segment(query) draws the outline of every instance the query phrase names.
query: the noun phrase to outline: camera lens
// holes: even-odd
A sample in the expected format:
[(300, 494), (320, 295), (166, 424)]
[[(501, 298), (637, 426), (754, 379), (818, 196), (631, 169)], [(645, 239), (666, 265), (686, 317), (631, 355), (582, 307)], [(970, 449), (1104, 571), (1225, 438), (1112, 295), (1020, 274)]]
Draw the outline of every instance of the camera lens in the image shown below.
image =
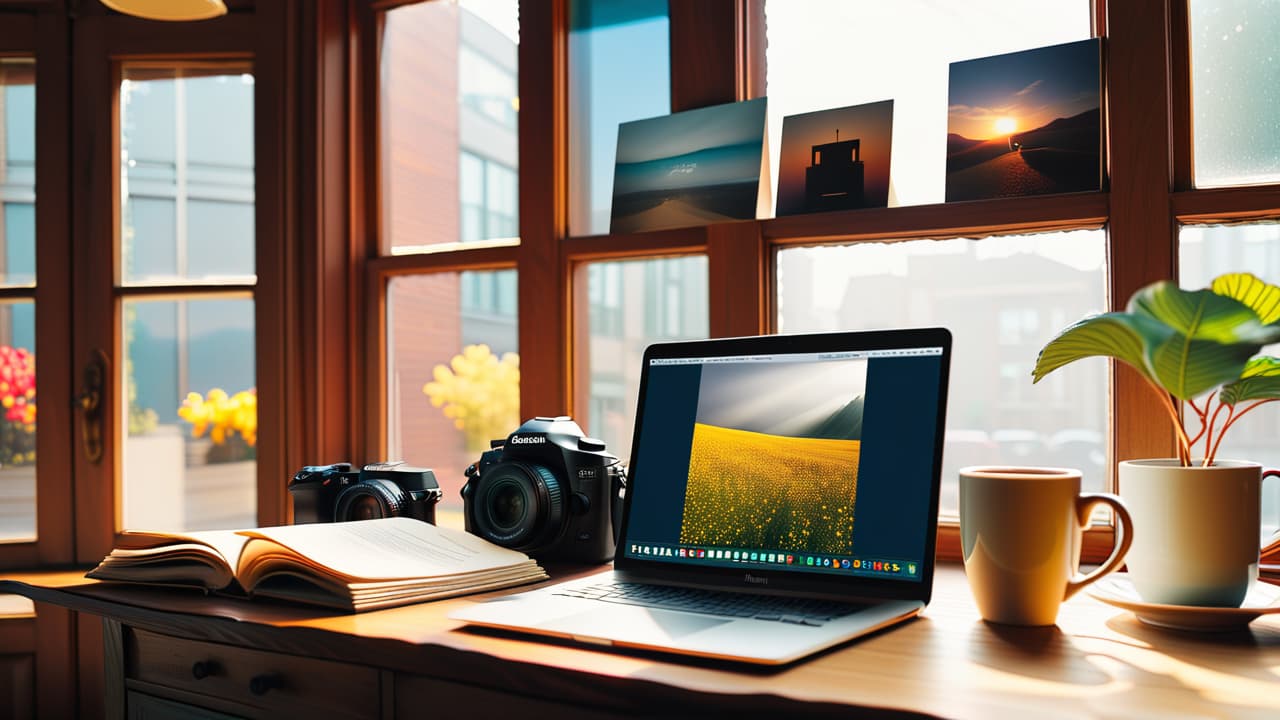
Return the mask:
[(541, 465), (507, 462), (498, 464), (487, 470), (473, 502), (466, 506), (477, 535), (500, 545), (532, 552), (554, 540), (562, 529), (563, 519), (563, 494), (560, 482), (551, 471)]
[(409, 501), (403, 490), (393, 482), (382, 479), (370, 479), (347, 486), (339, 495), (335, 503), (334, 520), (339, 522), (355, 520), (364, 520), (404, 515), (404, 509)]

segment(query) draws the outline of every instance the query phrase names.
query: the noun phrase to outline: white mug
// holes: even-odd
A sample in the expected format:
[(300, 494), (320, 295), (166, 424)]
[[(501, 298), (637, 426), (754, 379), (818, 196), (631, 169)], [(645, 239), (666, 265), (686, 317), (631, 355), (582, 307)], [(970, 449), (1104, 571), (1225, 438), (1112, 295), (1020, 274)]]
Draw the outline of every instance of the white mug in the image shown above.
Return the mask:
[[(1055, 624), (1061, 602), (1121, 565), (1132, 541), (1132, 522), (1122, 500), (1111, 494), (1081, 493), (1081, 471), (1061, 468), (988, 466), (963, 468), (959, 472), (961, 535), (965, 571), (980, 613), (988, 621), (1005, 624), (1038, 626)], [(1119, 532), (1114, 550), (1103, 565), (1085, 577), (1077, 574), (1084, 527), (1088, 526), (1092, 509), (1098, 503), (1108, 504), (1117, 515)]]

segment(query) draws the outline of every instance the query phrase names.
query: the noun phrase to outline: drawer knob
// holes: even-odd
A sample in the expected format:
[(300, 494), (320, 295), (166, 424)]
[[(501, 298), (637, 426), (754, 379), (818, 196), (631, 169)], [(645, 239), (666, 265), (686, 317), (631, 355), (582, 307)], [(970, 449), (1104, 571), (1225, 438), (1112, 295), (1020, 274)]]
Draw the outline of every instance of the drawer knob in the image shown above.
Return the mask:
[(268, 673), (255, 676), (250, 680), (249, 687), (251, 694), (262, 696), (271, 690), (283, 687), (284, 684), (282, 675), (275, 673)]
[(217, 673), (219, 669), (217, 662), (210, 660), (206, 661), (198, 661), (193, 664), (192, 669), (192, 674), (195, 679), (200, 680)]

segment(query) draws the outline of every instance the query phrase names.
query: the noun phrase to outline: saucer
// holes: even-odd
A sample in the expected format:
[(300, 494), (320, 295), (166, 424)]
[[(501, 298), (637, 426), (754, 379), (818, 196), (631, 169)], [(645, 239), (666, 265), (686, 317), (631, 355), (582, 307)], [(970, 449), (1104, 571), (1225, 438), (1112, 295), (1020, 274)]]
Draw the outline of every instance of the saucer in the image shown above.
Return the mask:
[(1131, 611), (1144, 623), (1160, 627), (1199, 632), (1216, 632), (1241, 629), (1261, 615), (1280, 613), (1280, 587), (1255, 580), (1240, 607), (1210, 607), (1175, 605), (1143, 602), (1126, 573), (1113, 573), (1092, 584), (1085, 589), (1090, 596), (1105, 603)]

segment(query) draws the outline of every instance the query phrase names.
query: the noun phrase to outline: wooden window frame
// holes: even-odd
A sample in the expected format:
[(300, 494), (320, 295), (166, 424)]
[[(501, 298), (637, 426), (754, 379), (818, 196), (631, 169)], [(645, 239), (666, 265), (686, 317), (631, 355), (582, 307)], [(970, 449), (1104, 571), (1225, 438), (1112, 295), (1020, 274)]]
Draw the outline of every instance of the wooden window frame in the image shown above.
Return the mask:
[[(540, 307), (540, 311), (518, 313), (522, 372), (521, 403), (523, 415), (570, 411), (586, 405), (574, 390), (585, 386), (575, 352), (584, 350), (586, 303), (578, 270), (587, 262), (697, 254), (708, 256), (710, 333), (714, 337), (775, 332), (774, 262), (779, 249), (802, 246), (1018, 234), (1106, 228), (1108, 306), (1119, 308), (1136, 289), (1156, 280), (1176, 277), (1178, 225), (1280, 218), (1280, 185), (1196, 190), (1193, 185), (1188, 0), (1093, 1), (1094, 35), (1104, 37), (1108, 184), (1098, 192), (814, 214), (636, 234), (569, 236), (567, 221), (568, 0), (521, 3), (520, 75), (520, 244), (502, 248), (468, 248), (420, 255), (384, 257), (379, 253), (377, 139), (372, 131), (363, 133), (365, 285), (365, 449), (377, 453), (385, 444), (385, 282), (395, 274), (515, 267), (519, 274), (519, 308)], [(764, 0), (670, 0), (672, 111), (761, 96), (764, 90)], [(1132, 370), (1112, 363), (1110, 392), (1109, 453), (1111, 460), (1172, 455), (1173, 435), (1158, 401)], [(356, 14), (362, 53), (356, 60), (364, 90), (359, 96), (366, 128), (377, 128), (377, 13), (404, 1), (363, 3)], [(1115, 539), (1111, 525), (1097, 525), (1085, 533), (1085, 560), (1104, 558)], [(960, 557), (958, 526), (945, 521), (939, 525), (939, 556), (948, 560)]]

